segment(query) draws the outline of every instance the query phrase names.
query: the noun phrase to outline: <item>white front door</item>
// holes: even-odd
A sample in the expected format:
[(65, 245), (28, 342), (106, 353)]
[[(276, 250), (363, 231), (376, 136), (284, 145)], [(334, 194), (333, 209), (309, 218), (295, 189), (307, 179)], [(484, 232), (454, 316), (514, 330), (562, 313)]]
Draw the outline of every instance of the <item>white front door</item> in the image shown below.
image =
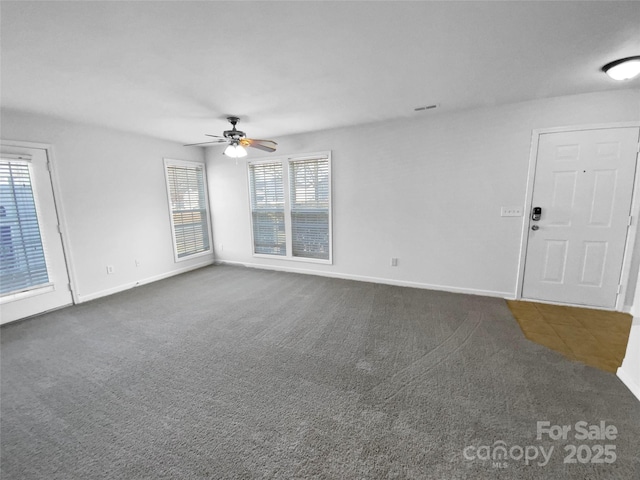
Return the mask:
[[(540, 134), (539, 139), (532, 205), (529, 220), (528, 239), (522, 295), (526, 299), (609, 308), (615, 308), (626, 242), (635, 174), (639, 128), (629, 127)], [(536, 207), (540, 208), (540, 218), (536, 221), (532, 216)]]
[(46, 148), (24, 147), (14, 143), (8, 144), (3, 143), (0, 147), (0, 322), (5, 323), (71, 304), (72, 300), (68, 274), (59, 226)]

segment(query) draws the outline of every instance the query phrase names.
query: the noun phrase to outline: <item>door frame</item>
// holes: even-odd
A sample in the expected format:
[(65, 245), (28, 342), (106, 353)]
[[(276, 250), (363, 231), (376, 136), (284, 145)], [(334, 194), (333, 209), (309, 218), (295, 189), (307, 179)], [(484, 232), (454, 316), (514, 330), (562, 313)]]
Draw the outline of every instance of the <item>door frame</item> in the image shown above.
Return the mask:
[[(519, 300), (523, 299), (522, 294), (526, 258), (528, 243), (529, 215), (532, 207), (533, 194), (537, 161), (539, 139), (542, 134), (621, 128), (640, 128), (640, 121), (614, 123), (556, 127), (536, 129), (532, 131), (525, 197), (525, 202), (521, 232), (520, 251), (516, 288), (514, 299)], [(631, 265), (634, 248), (638, 242), (638, 230), (640, 211), (640, 166), (636, 159), (636, 170), (632, 194), (631, 205), (632, 225), (627, 230), (620, 281), (622, 287), (617, 296), (614, 311), (625, 311), (630, 309), (624, 307), (624, 302), (628, 294), (633, 293), (629, 291), (628, 286), (631, 275)], [(556, 303), (541, 300), (540, 303)], [(602, 309), (602, 307), (587, 307)]]
[(59, 178), (58, 177), (53, 146), (50, 144), (22, 141), (0, 139), (0, 144), (9, 147), (14, 147), (31, 148), (45, 150), (49, 168), (49, 177), (53, 193), (54, 203), (61, 239), (62, 249), (64, 256), (65, 262), (73, 304), (79, 303), (78, 299), (76, 275), (71, 258), (69, 236), (63, 207), (61, 199)]

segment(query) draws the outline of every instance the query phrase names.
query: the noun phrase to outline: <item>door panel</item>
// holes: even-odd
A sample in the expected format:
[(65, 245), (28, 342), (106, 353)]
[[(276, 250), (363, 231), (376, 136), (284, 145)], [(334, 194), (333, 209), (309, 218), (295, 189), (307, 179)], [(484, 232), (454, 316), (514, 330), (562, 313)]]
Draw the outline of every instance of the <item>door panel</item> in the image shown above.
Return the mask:
[(617, 188), (617, 171), (613, 170), (601, 170), (595, 172), (595, 182), (590, 215), (588, 223), (591, 226), (611, 227), (614, 201)]
[(571, 215), (574, 207), (576, 183), (577, 183), (577, 175), (575, 171), (553, 172), (553, 178), (554, 182), (553, 187), (551, 207), (547, 213), (550, 225), (563, 226), (570, 226), (572, 218)]
[(544, 261), (544, 272), (542, 278), (546, 283), (562, 283), (564, 278), (567, 249), (567, 242), (562, 240), (546, 240), (545, 245), (546, 249)]
[(523, 298), (610, 308), (615, 307), (624, 253), (634, 183), (639, 129), (634, 127), (541, 134), (539, 138), (532, 206), (543, 208), (540, 221), (529, 220), (529, 231), (522, 294)]
[[(71, 304), (72, 300), (66, 261), (58, 225), (58, 218), (48, 164), (47, 150), (43, 148), (24, 147), (2, 144), (0, 150), (4, 162), (23, 161), (15, 158), (19, 156), (29, 160), (24, 162), (28, 167), (35, 206), (40, 236), (44, 253), (48, 280), (47, 284), (41, 284), (6, 293), (0, 296), (0, 323), (5, 323)], [(10, 268), (21, 269), (25, 263), (29, 263), (29, 259), (22, 261), (3, 262), (2, 276), (7, 280), (11, 273)], [(16, 226), (5, 226), (7, 234)], [(4, 235), (3, 244), (7, 242), (8, 235)], [(9, 180), (5, 178), (1, 180), (5, 183)], [(8, 204), (7, 209), (11, 208)]]
[(584, 242), (584, 250), (582, 254), (583, 261), (582, 272), (579, 283), (580, 285), (601, 287), (603, 278), (607, 248), (607, 242), (588, 242)]

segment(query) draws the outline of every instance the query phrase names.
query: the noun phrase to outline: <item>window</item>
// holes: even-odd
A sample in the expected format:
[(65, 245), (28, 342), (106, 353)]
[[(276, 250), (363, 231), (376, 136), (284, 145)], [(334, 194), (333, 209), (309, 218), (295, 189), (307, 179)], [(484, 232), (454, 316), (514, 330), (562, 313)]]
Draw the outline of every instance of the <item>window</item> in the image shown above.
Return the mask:
[(49, 280), (35, 202), (31, 178), (30, 164), (23, 160), (13, 160), (2, 158), (0, 164), (0, 294), (5, 295), (33, 289), (48, 284)]
[(250, 192), (253, 240), (253, 254), (258, 255), (275, 255), (290, 259), (302, 259), (327, 263), (331, 263), (331, 196), (330, 153), (317, 154), (291, 157), (284, 159), (249, 163), (249, 188)]
[(202, 163), (172, 160), (165, 160), (165, 168), (174, 246), (174, 252), (176, 261), (211, 252), (208, 204), (206, 189), (205, 167)]
[(292, 255), (298, 257), (324, 259), (329, 260), (329, 190), (329, 162), (327, 157), (323, 159), (295, 160), (289, 162), (292, 242)]
[(252, 216), (252, 225), (254, 241), (254, 254), (286, 255), (285, 208), (283, 178), (283, 164), (279, 163), (266, 163), (250, 165), (250, 181)]

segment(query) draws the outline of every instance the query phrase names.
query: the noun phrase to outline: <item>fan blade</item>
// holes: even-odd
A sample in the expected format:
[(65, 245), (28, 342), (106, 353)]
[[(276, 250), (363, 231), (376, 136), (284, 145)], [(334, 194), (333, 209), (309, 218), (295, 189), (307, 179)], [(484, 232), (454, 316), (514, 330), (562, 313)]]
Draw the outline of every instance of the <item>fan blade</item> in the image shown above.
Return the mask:
[(222, 141), (223, 140), (216, 140), (218, 141), (213, 141), (205, 142), (190, 144), (182, 145), (185, 146), (197, 146), (209, 144), (215, 144), (226, 143), (226, 140)]
[(209, 134), (205, 134), (205, 136), (214, 137), (214, 138), (218, 138), (226, 140), (226, 137), (224, 137), (216, 135)]
[(240, 144), (244, 146), (248, 146), (254, 148), (268, 152), (274, 152), (276, 149), (277, 143), (271, 140), (264, 140), (256, 139), (244, 138), (240, 140)]

